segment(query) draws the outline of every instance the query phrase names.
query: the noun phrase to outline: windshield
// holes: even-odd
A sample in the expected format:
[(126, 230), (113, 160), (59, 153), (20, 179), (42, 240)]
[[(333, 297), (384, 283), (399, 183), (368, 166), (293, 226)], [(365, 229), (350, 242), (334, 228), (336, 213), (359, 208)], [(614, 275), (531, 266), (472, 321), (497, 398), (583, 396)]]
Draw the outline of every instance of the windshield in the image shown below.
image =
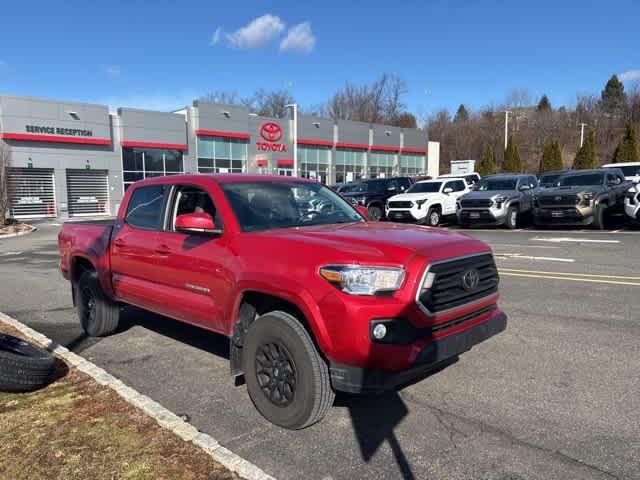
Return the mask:
[(434, 193), (439, 192), (442, 182), (427, 182), (423, 183), (417, 183), (410, 187), (405, 193)]
[(369, 180), (363, 182), (359, 184), (353, 189), (352, 189), (350, 193), (378, 192), (383, 191), (386, 184), (386, 180)]
[(247, 183), (224, 183), (220, 185), (230, 204), (243, 231), (259, 231), (277, 228), (297, 227), (326, 224), (341, 223), (352, 223), (364, 221), (361, 215), (337, 194), (328, 188), (316, 183), (299, 183), (295, 182), (283, 183), (249, 182)]
[(515, 190), (517, 180), (514, 178), (486, 178), (478, 182), (476, 186), (475, 190), (482, 191), (488, 191), (511, 190)]
[(556, 186), (559, 179), (562, 175), (561, 173), (556, 173), (558, 174), (551, 174), (541, 175), (539, 179), (539, 185), (543, 187), (549, 187)]
[(638, 176), (640, 175), (640, 165), (636, 165), (632, 166), (624, 166), (616, 167), (621, 169), (625, 177)]
[(604, 182), (604, 174), (600, 173), (594, 173), (590, 174), (573, 175), (567, 176), (560, 179), (559, 186), (593, 186), (602, 185)]

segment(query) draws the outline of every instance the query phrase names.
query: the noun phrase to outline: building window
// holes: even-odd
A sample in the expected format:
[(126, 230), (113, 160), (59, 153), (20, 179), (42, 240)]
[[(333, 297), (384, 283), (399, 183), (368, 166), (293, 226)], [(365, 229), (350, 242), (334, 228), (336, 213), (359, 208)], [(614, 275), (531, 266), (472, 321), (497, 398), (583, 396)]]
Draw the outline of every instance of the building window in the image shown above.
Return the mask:
[(208, 137), (204, 138), (198, 138), (198, 173), (241, 173), (246, 172), (247, 156), (247, 140), (218, 137)]
[(400, 175), (416, 175), (424, 173), (425, 169), (425, 156), (420, 154), (414, 154), (407, 153), (400, 155)]
[(341, 149), (337, 149), (335, 153), (336, 183), (348, 183), (360, 180), (364, 177), (365, 152), (360, 150)]
[(388, 178), (393, 176), (394, 169), (396, 161), (396, 157), (395, 153), (381, 152), (369, 152), (368, 163), (369, 178)]
[(147, 149), (124, 147), (122, 148), (123, 164), (123, 179), (125, 191), (133, 182), (147, 178), (161, 176), (178, 174), (183, 173), (183, 152), (176, 150), (154, 149)]
[(301, 166), (301, 176), (304, 178), (310, 178), (318, 180), (322, 183), (326, 184), (329, 178), (329, 166), (330, 150), (328, 147), (310, 146), (298, 146), (298, 161)]

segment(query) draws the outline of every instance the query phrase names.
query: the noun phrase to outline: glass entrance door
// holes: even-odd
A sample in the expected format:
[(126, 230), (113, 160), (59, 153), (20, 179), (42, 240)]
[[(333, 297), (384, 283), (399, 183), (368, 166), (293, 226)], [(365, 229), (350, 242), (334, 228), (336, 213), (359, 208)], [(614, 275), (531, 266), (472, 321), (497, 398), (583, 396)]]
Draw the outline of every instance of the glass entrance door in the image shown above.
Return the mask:
[(278, 168), (277, 170), (277, 174), (281, 176), (293, 176), (293, 169), (291, 168)]

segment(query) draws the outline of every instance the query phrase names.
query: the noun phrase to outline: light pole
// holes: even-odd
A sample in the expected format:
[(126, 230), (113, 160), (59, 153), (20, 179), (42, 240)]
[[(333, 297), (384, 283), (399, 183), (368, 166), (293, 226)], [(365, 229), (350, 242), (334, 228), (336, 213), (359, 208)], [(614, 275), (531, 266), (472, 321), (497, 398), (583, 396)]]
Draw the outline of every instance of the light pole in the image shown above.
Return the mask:
[(583, 145), (584, 135), (584, 127), (588, 124), (584, 123), (580, 123), (579, 125), (581, 126), (580, 145), (580, 147), (581, 149)]
[(508, 126), (509, 114), (513, 112), (506, 110), (505, 111), (505, 123), (504, 142), (504, 148), (506, 152), (508, 140)]
[(293, 168), (293, 172), (294, 176), (298, 176), (297, 146), (297, 104), (295, 103), (285, 105), (286, 108), (291, 108), (293, 112)]

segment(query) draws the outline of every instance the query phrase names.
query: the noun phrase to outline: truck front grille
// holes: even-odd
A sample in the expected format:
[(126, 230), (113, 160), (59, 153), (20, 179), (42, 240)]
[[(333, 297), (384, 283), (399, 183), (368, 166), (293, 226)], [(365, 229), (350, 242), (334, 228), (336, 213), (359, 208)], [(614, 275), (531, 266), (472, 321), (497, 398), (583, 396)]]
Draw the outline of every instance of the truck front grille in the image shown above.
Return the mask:
[(460, 203), (462, 208), (488, 208), (492, 206), (493, 202), (491, 199), (462, 199)]
[(411, 201), (390, 201), (388, 202), (389, 208), (412, 208), (413, 204)]
[(538, 199), (540, 206), (544, 207), (549, 206), (576, 205), (581, 201), (577, 195), (547, 195), (541, 197)]
[(492, 254), (488, 253), (435, 263), (429, 266), (417, 296), (417, 303), (428, 313), (437, 313), (474, 302), (497, 292), (499, 281), (498, 272)]

